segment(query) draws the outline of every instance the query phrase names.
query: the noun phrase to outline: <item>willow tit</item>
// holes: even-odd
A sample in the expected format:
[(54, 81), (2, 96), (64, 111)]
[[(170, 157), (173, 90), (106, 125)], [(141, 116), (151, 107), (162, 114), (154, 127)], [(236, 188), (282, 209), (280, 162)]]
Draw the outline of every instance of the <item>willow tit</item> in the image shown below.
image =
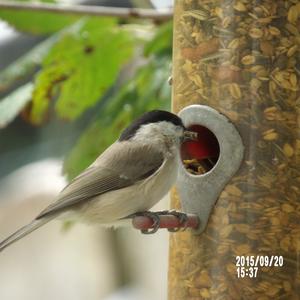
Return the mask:
[(179, 160), (179, 153), (180, 145), (184, 139), (192, 139), (196, 137), (196, 133), (187, 131), (179, 117), (167, 111), (155, 110), (146, 113), (129, 125), (121, 134), (118, 140), (109, 147), (85, 170), (68, 184), (60, 193), (55, 202), (42, 211), (31, 223), (20, 229), (0, 243), (0, 251), (48, 222), (55, 218), (80, 221), (87, 223), (94, 223), (112, 225), (130, 215), (140, 212), (147, 211), (161, 199), (169, 190), (176, 180)]

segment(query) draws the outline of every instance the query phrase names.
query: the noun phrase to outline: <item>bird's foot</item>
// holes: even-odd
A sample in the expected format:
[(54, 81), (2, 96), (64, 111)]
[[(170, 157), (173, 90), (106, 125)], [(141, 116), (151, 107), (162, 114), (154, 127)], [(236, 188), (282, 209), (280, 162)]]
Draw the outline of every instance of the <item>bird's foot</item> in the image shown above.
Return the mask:
[(168, 215), (172, 215), (178, 218), (180, 225), (179, 227), (175, 228), (168, 228), (168, 231), (171, 232), (177, 232), (181, 230), (184, 231), (186, 230), (188, 223), (188, 217), (186, 213), (180, 212), (173, 210), (169, 211), (168, 210)]
[(176, 232), (180, 230), (184, 231), (185, 230), (186, 230), (188, 222), (188, 217), (186, 213), (175, 211), (177, 210), (163, 210), (165, 211), (156, 212), (156, 214), (165, 216), (166, 215), (172, 215), (178, 218), (180, 225), (179, 227), (173, 228), (167, 228), (169, 232)]
[(160, 221), (159, 212), (154, 212), (147, 211), (143, 212), (138, 212), (130, 215), (125, 218), (131, 218), (143, 216), (141, 217), (147, 217), (151, 219), (153, 223), (150, 229), (141, 229), (141, 233), (146, 234), (153, 234), (157, 232), (160, 226)]
[[(138, 212), (130, 215), (125, 218), (146, 217), (147, 217), (151, 219), (152, 220), (152, 224), (147, 228), (140, 229), (143, 234), (152, 234), (156, 232), (160, 227), (165, 228), (167, 228), (169, 232), (176, 232), (180, 230), (184, 230), (188, 227), (188, 223), (189, 219), (188, 215), (184, 213), (175, 211), (174, 210), (168, 211), (170, 210), (164, 210), (166, 211), (152, 212), (148, 211), (142, 212)], [(172, 226), (167, 220), (167, 224), (166, 221), (167, 216), (173, 216), (177, 218), (178, 220), (179, 225), (176, 226), (178, 227), (170, 227)], [(161, 225), (161, 221), (163, 222)]]

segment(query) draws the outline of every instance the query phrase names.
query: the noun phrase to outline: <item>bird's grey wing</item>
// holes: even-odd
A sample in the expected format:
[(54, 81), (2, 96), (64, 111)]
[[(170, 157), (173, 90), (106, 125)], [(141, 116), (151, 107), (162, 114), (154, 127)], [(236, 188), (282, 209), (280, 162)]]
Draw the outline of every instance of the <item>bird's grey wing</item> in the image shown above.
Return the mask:
[(110, 150), (103, 153), (94, 164), (93, 164), (77, 177), (68, 184), (60, 194), (58, 200), (49, 206), (38, 215), (37, 219), (62, 212), (66, 209), (83, 202), (91, 199), (95, 196), (102, 194), (106, 192), (127, 187), (154, 174), (161, 166), (164, 160), (163, 155), (158, 152), (153, 154), (153, 150), (145, 146), (133, 146), (127, 142), (124, 141), (121, 148), (118, 142), (112, 145)]

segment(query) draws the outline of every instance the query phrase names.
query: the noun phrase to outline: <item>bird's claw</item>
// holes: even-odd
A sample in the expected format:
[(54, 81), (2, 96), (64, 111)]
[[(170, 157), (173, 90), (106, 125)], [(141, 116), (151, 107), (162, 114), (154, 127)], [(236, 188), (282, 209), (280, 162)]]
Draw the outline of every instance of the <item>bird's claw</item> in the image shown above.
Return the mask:
[(141, 233), (146, 234), (153, 234), (157, 232), (160, 226), (160, 218), (159, 216), (160, 214), (156, 212), (144, 211), (146, 212), (141, 212), (135, 213), (129, 216), (128, 217), (132, 218), (137, 216), (141, 216), (148, 217), (153, 221), (153, 224), (151, 229), (141, 229)]
[(176, 228), (168, 228), (168, 231), (171, 232), (185, 231), (187, 229), (188, 221), (188, 217), (186, 213), (175, 211), (177, 210), (164, 210), (166, 211), (157, 212), (158, 215), (172, 215), (178, 218), (180, 225), (184, 225)]
[(183, 225), (182, 227), (172, 228), (168, 228), (168, 231), (171, 232), (177, 232), (181, 230), (181, 231), (185, 231), (187, 229), (188, 221), (188, 217), (186, 213), (184, 213), (176, 211), (169, 211), (168, 214), (171, 215), (172, 215), (178, 218), (181, 225)]
[(145, 212), (143, 215), (151, 218), (153, 222), (153, 225), (151, 229), (141, 229), (141, 233), (146, 234), (153, 234), (157, 232), (160, 226), (160, 218), (158, 214), (153, 212)]

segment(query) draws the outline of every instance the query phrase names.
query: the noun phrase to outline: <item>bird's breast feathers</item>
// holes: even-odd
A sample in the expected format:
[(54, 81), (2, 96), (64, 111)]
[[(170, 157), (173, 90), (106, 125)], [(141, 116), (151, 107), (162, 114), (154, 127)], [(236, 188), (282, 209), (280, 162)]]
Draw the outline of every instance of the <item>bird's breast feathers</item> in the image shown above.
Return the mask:
[(161, 168), (149, 177), (134, 184), (134, 185), (100, 195), (89, 202), (85, 203), (80, 210), (76, 211), (76, 215), (85, 223), (94, 223), (111, 224), (111, 221), (120, 219), (136, 212), (144, 211), (148, 210), (166, 195), (169, 190), (176, 181), (178, 169), (177, 157), (170, 157), (162, 164)]

